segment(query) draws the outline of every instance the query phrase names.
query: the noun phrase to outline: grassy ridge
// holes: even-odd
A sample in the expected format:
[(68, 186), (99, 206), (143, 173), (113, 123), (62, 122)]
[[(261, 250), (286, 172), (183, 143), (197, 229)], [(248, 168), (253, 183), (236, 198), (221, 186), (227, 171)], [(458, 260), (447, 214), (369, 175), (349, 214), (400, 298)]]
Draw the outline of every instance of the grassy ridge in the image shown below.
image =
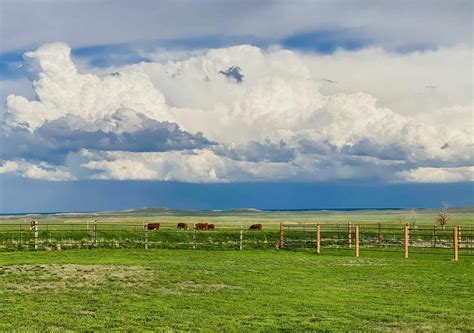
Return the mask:
[(71, 330), (169, 330), (273, 331), (277, 329), (294, 331), (311, 330), (348, 330), (399, 331), (430, 330), (437, 331), (474, 330), (474, 263), (473, 258), (467, 257), (458, 262), (428, 254), (412, 256), (409, 260), (402, 259), (398, 254), (362, 252), (362, 258), (355, 258), (348, 253), (327, 251), (319, 256), (309, 252), (254, 251), (227, 251), (215, 252), (180, 250), (88, 250), (0, 253), (0, 330), (56, 331)]

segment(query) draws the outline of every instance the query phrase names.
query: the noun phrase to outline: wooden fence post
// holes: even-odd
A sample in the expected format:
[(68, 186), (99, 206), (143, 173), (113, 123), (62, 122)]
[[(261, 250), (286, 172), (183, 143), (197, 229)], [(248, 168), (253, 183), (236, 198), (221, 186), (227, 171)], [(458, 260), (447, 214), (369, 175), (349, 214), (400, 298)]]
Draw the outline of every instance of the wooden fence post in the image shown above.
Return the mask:
[(359, 225), (355, 225), (355, 253), (356, 257), (359, 257)]
[(239, 250), (242, 251), (243, 249), (243, 226), (240, 226), (240, 235), (239, 246)]
[(458, 250), (459, 242), (458, 244), (459, 236), (459, 227), (454, 227), (453, 230), (453, 237), (454, 255), (454, 260), (457, 261), (459, 260), (458, 254)]
[(195, 225), (193, 225), (192, 240), (192, 248), (195, 249), (196, 249), (196, 229)]
[(38, 222), (35, 222), (34, 227), (34, 247), (36, 251), (38, 249), (39, 241), (39, 227)]
[(316, 250), (317, 254), (320, 254), (321, 250), (321, 239), (320, 228), (320, 224), (318, 223), (316, 227)]
[(352, 225), (349, 221), (348, 226), (348, 244), (349, 248), (352, 248)]
[(93, 223), (92, 243), (93, 247), (97, 247), (97, 224), (95, 220)]
[(409, 238), (409, 225), (407, 222), (404, 228), (404, 256), (407, 260), (408, 256)]
[(148, 228), (146, 224), (144, 224), (144, 246), (147, 251), (148, 249)]
[(432, 243), (434, 248), (436, 248), (437, 242), (436, 237), (436, 233), (437, 227), (435, 226), (437, 225), (433, 226), (433, 238)]
[(284, 247), (284, 227), (283, 223), (280, 223), (280, 227), (279, 244), (279, 249), (283, 249)]

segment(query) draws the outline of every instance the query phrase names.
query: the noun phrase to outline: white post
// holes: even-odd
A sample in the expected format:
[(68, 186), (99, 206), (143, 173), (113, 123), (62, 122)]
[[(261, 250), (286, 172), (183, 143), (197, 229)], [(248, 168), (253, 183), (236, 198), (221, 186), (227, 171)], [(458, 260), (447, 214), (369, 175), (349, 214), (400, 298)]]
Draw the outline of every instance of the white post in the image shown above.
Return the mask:
[(38, 249), (39, 241), (39, 229), (37, 220), (34, 225), (34, 247), (36, 251)]
[(144, 226), (144, 246), (147, 251), (148, 249), (148, 228), (146, 224)]
[(243, 249), (243, 226), (240, 226), (240, 241), (239, 248), (241, 252)]

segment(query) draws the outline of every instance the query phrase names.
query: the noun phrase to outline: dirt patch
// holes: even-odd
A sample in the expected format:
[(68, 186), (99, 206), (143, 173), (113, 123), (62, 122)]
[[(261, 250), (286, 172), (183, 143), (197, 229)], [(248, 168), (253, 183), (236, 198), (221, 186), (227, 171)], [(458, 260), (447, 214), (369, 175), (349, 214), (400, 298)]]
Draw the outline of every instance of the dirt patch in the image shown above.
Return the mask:
[(145, 281), (152, 278), (153, 272), (146, 268), (139, 266), (96, 265), (53, 264), (43, 264), (39, 265), (18, 265), (0, 266), (0, 276), (4, 283), (1, 289), (10, 291), (27, 292), (36, 292), (56, 290), (63, 291), (75, 288), (89, 288), (101, 285), (107, 283), (114, 283), (123, 286), (133, 286), (141, 284)]

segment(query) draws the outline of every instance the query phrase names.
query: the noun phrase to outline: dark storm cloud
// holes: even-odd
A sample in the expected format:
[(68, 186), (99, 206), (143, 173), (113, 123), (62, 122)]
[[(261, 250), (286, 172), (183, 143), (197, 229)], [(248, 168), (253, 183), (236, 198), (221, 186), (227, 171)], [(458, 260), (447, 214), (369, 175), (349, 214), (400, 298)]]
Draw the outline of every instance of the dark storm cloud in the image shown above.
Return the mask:
[(29, 160), (41, 160), (56, 163), (63, 163), (68, 153), (83, 149), (111, 151), (148, 152), (160, 152), (174, 150), (198, 149), (216, 144), (204, 137), (202, 133), (192, 134), (181, 129), (176, 123), (162, 122), (150, 119), (143, 115), (139, 115), (142, 121), (140, 129), (122, 133), (105, 131), (101, 129), (89, 130), (77, 129), (85, 120), (72, 116), (47, 122), (31, 133), (25, 129), (17, 127), (0, 134), (1, 148), (0, 155), (1, 159), (12, 159), (23, 158)]
[(404, 160), (408, 159), (410, 151), (405, 148), (399, 145), (395, 144), (384, 145), (371, 141), (367, 139), (364, 139), (352, 145), (346, 145), (341, 148), (341, 152), (350, 155), (365, 156), (369, 156), (378, 158), (382, 160)]
[(216, 147), (214, 150), (216, 154), (230, 158), (238, 161), (261, 162), (272, 162), (285, 163), (294, 159), (296, 155), (295, 149), (289, 147), (285, 142), (281, 141), (277, 143), (273, 143), (268, 141), (264, 142), (250, 141), (248, 144), (235, 147), (223, 146)]

